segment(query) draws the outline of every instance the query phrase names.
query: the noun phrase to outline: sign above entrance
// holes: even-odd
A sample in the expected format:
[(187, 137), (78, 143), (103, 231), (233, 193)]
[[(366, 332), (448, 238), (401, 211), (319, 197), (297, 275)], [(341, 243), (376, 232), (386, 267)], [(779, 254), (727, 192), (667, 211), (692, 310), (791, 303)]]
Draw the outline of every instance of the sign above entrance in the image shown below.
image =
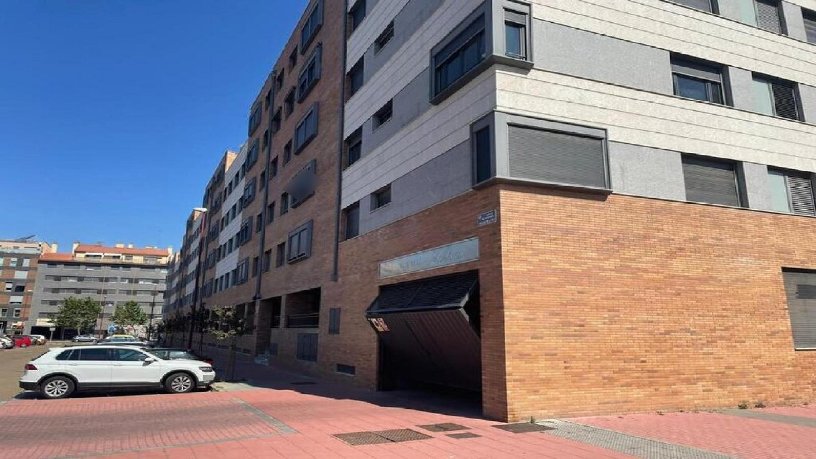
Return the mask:
[(475, 237), (469, 239), (410, 254), (389, 260), (380, 263), (379, 270), (380, 278), (385, 278), (465, 263), (479, 259), (479, 239)]

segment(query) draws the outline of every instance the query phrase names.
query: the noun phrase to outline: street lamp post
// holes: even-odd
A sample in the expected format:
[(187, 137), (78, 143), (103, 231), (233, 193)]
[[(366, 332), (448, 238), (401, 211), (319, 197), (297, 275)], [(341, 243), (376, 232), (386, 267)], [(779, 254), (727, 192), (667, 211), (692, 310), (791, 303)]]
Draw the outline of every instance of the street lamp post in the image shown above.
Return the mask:
[(106, 303), (106, 297), (103, 296), (102, 306), (100, 311), (99, 320), (99, 333), (100, 339), (102, 334), (103, 319)]
[(152, 294), (151, 312), (150, 315), (147, 336), (148, 341), (150, 341), (152, 336), (152, 331), (154, 314), (155, 304), (157, 292), (157, 287), (154, 287)]

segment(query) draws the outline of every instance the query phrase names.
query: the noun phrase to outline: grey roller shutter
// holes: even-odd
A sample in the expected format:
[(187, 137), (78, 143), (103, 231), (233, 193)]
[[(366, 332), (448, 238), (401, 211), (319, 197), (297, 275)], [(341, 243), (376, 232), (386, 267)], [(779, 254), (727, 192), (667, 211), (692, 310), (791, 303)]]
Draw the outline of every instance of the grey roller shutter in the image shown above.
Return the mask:
[(708, 12), (712, 12), (711, 0), (674, 0), (675, 2), (689, 7)]
[(686, 191), (688, 201), (701, 202), (739, 207), (741, 204), (737, 186), (735, 163), (712, 161), (695, 158), (683, 158), (683, 168)]
[(701, 79), (715, 81), (721, 83), (722, 81), (722, 72), (721, 68), (705, 64), (682, 58), (678, 56), (672, 56), (671, 62), (672, 72), (687, 75)]
[(776, 115), (785, 118), (798, 120), (799, 118), (795, 90), (792, 84), (788, 84), (772, 80), (771, 85)]
[(812, 43), (816, 43), (816, 13), (810, 12), (805, 12), (804, 17), (804, 22), (807, 39), (808, 42)]
[(756, 14), (758, 27), (771, 32), (778, 33), (782, 33), (779, 9), (779, 4), (778, 0), (755, 0), (756, 6)]
[(783, 276), (788, 303), (788, 308), (795, 349), (816, 349), (816, 300), (813, 293), (816, 288), (816, 272), (799, 272), (785, 271)]
[(791, 209), (794, 214), (816, 216), (816, 202), (814, 202), (813, 188), (811, 178), (804, 176), (788, 176), (787, 179), (791, 202)]
[(519, 126), (509, 125), (509, 137), (510, 173), (512, 177), (553, 183), (570, 184), (603, 188), (607, 187), (604, 146), (602, 139)]

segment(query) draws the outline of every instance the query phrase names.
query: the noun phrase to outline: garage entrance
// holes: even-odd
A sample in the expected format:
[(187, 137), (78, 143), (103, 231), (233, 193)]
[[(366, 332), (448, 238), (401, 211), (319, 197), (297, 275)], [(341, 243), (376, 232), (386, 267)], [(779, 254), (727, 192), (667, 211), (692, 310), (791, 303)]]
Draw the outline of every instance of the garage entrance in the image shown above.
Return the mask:
[(378, 335), (380, 344), (379, 385), (381, 390), (400, 389), (429, 389), (444, 393), (481, 394), (481, 382), (480, 306), (479, 302), (478, 271), (469, 271), (454, 274), (383, 286), (378, 296), (366, 312), (367, 319)]

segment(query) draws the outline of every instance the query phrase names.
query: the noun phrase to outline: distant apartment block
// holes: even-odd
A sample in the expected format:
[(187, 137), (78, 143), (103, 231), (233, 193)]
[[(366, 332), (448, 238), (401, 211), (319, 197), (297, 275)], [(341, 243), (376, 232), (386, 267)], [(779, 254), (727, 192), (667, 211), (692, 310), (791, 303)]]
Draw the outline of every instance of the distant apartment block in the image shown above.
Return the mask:
[(25, 322), (29, 319), (38, 267), (39, 258), (44, 254), (55, 252), (58, 247), (54, 244), (33, 241), (28, 238), (14, 240), (0, 240), (0, 284), (4, 287), (0, 291), (0, 333), (7, 334), (23, 334)]
[[(130, 301), (137, 302), (149, 317), (161, 318), (169, 260), (173, 253), (172, 249), (161, 249), (153, 247), (135, 247), (131, 244), (118, 244), (111, 246), (77, 243), (73, 244), (72, 253), (48, 253), (40, 257), (30, 316), (26, 322), (25, 328), (28, 333), (49, 335), (49, 328), (53, 326), (53, 316), (68, 297), (83, 298), (90, 297), (102, 305), (103, 310), (95, 331), (101, 334), (110, 324), (110, 318), (116, 307)], [(56, 327), (54, 337), (72, 337), (77, 331)]]
[[(816, 400), (812, 375), (816, 362), (816, 206), (813, 189), (816, 159), (816, 4), (811, 0), (609, 0), (413, 0), (336, 2), (312, 0), (250, 107), (245, 152), (229, 168), (219, 165), (202, 198), (204, 240), (182, 249), (198, 255), (198, 284), (187, 310), (230, 304), (255, 325), (255, 333), (240, 342), (242, 352), (370, 388), (443, 387), (479, 393), (485, 416), (505, 420), (632, 411), (733, 406), (743, 400), (779, 403)], [(196, 333), (199, 346), (213, 345)]]

